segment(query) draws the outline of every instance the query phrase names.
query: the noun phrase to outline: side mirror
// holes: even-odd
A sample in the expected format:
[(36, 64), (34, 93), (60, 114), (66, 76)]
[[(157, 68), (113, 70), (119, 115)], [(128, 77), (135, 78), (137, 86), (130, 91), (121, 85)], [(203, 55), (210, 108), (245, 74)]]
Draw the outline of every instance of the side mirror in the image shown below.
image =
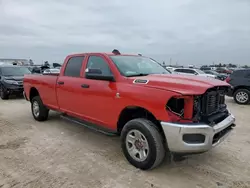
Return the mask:
[(111, 81), (115, 81), (114, 77), (112, 76), (114, 75), (103, 75), (101, 69), (88, 69), (88, 67), (85, 71), (85, 77), (88, 79), (100, 80)]
[(195, 71), (194, 75), (198, 75), (197, 71), (196, 73)]

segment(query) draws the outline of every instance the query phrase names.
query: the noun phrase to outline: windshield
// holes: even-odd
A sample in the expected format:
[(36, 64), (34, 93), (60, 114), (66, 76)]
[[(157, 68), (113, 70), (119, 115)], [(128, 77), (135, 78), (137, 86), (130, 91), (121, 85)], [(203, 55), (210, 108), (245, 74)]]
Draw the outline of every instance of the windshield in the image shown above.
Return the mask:
[(208, 70), (208, 74), (218, 75), (218, 73), (214, 71), (210, 70), (209, 72)]
[(124, 56), (120, 55), (118, 56), (110, 56), (110, 57), (113, 61), (122, 75), (127, 77), (134, 76), (142, 76), (152, 74), (172, 74), (167, 70), (165, 69), (159, 64), (155, 61), (149, 58), (140, 56)]
[(29, 69), (26, 67), (3, 67), (2, 70), (2, 75), (5, 76), (24, 76), (24, 74), (29, 74), (31, 73)]

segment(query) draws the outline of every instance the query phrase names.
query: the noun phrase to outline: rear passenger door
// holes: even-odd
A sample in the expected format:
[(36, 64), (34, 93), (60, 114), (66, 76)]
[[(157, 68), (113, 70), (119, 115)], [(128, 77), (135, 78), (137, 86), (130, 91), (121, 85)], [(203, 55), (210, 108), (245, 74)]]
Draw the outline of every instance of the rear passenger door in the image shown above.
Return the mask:
[(82, 74), (82, 69), (84, 58), (84, 56), (76, 56), (69, 58), (69, 59), (66, 64), (65, 67), (63, 75), (59, 76), (58, 80), (57, 81), (57, 88), (56, 86), (57, 92), (57, 97), (59, 106), (61, 110), (70, 114), (80, 116), (81, 109), (85, 107), (84, 106), (79, 106), (79, 102), (81, 98), (81, 93), (82, 89), (81, 86), (83, 77), (81, 76)]

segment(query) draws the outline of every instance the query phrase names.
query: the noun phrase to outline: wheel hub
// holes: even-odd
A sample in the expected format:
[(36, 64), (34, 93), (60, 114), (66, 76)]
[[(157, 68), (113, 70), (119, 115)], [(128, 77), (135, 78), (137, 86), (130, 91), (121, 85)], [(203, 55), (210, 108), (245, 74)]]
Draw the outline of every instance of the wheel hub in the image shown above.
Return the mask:
[(138, 130), (130, 130), (126, 137), (126, 144), (127, 150), (130, 156), (135, 160), (139, 162), (145, 161), (147, 158), (149, 154), (149, 145), (147, 140), (143, 133)]
[(39, 111), (39, 104), (35, 101), (33, 104), (33, 112), (36, 118), (37, 117), (38, 117), (40, 112)]
[(247, 101), (248, 100), (248, 96), (247, 93), (243, 92), (239, 92), (238, 94), (237, 92), (236, 98), (239, 102), (243, 103)]
[(135, 147), (139, 150), (143, 149), (144, 145), (140, 140), (136, 140), (134, 144), (135, 144)]

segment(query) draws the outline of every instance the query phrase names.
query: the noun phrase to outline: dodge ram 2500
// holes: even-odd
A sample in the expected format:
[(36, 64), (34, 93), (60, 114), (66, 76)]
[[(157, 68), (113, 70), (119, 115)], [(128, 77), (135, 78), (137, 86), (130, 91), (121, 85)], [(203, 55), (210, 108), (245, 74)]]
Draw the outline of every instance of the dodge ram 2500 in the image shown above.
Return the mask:
[(67, 56), (59, 74), (43, 75), (24, 75), (24, 97), (31, 102), (31, 109), (34, 119), (38, 121), (44, 121), (48, 119), (49, 109), (61, 112), (64, 118), (104, 133), (121, 136), (121, 146), (126, 159), (134, 166), (144, 170), (151, 169), (159, 165), (165, 157), (170, 157), (174, 155), (185, 155), (206, 152), (223, 141), (235, 127), (235, 117), (229, 112), (225, 103), (225, 94), (230, 86), (225, 82), (210, 78), (171, 74), (153, 59), (138, 55), (132, 55), (105, 53), (84, 53)]

